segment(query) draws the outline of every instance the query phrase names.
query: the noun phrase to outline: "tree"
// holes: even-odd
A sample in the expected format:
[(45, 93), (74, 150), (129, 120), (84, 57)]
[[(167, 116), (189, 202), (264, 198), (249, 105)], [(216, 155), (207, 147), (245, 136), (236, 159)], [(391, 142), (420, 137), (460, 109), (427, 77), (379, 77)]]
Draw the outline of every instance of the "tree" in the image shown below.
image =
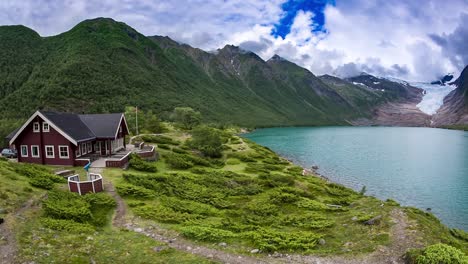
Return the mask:
[(196, 128), (192, 132), (192, 139), (189, 144), (192, 147), (199, 150), (205, 155), (209, 157), (217, 158), (222, 156), (222, 143), (223, 145), (222, 133), (217, 129), (205, 126), (201, 126)]
[(202, 118), (201, 113), (189, 107), (178, 107), (174, 109), (173, 120), (177, 123), (184, 129), (190, 130), (194, 127), (200, 124)]

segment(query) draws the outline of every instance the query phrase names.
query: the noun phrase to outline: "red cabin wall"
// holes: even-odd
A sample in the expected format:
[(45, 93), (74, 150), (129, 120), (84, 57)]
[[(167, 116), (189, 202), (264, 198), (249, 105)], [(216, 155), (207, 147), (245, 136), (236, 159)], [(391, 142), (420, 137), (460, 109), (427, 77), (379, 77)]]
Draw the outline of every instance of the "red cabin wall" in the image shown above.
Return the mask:
[[(43, 121), (40, 117), (36, 117), (23, 131), (17, 138), (15, 141), (15, 145), (18, 151), (18, 161), (21, 162), (35, 163), (42, 164), (55, 165), (74, 166), (74, 154), (75, 146), (57, 131), (49, 125), (49, 132), (43, 132), (42, 129), (43, 129), (42, 125)], [(64, 159), (59, 157), (59, 145), (64, 145), (69, 147), (69, 159)], [(54, 148), (54, 158), (46, 158), (45, 145), (52, 145)], [(39, 158), (32, 158), (31, 148), (32, 145), (39, 145)], [(21, 157), (21, 145), (27, 145), (28, 149), (28, 157)], [(40, 132), (33, 132), (33, 122), (40, 122)]]

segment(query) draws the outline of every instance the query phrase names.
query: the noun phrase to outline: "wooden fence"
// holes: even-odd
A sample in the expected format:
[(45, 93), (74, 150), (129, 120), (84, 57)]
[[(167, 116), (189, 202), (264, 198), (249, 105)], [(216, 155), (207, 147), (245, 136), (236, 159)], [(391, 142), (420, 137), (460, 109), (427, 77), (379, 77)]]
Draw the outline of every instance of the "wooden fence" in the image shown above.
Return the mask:
[(72, 192), (78, 193), (82, 195), (89, 193), (96, 193), (104, 191), (102, 178), (101, 174), (89, 173), (89, 180), (87, 181), (80, 181), (79, 176), (78, 174), (68, 177), (68, 182), (69, 190)]

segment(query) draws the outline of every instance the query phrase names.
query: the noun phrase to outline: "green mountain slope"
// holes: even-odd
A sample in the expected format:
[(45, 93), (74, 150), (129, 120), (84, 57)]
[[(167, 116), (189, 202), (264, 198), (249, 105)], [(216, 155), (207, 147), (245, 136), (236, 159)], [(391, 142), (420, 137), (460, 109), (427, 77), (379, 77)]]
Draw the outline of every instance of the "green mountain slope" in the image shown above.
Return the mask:
[(22, 26), (0, 27), (0, 73), (2, 77), (0, 83), (0, 112), (3, 117), (24, 118), (38, 108), (51, 109), (60, 111), (95, 112), (122, 111), (125, 105), (137, 105), (164, 115), (177, 106), (190, 106), (201, 111), (208, 121), (233, 123), (250, 126), (344, 124), (344, 118), (353, 118), (352, 106), (337, 93), (308, 71), (287, 61), (273, 59), (266, 62), (253, 53), (244, 51), (234, 46), (226, 46), (214, 54), (176, 43), (168, 38), (144, 36), (125, 24), (101, 18), (82, 22), (69, 31), (56, 36), (42, 38), (35, 32)]

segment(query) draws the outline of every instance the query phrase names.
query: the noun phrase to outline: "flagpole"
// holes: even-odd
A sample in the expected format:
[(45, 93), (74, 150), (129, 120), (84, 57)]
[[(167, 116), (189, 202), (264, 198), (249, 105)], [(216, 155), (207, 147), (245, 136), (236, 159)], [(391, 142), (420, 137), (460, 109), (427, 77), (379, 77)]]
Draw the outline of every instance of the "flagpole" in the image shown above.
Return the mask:
[(136, 105), (136, 135), (138, 135), (138, 108)]

